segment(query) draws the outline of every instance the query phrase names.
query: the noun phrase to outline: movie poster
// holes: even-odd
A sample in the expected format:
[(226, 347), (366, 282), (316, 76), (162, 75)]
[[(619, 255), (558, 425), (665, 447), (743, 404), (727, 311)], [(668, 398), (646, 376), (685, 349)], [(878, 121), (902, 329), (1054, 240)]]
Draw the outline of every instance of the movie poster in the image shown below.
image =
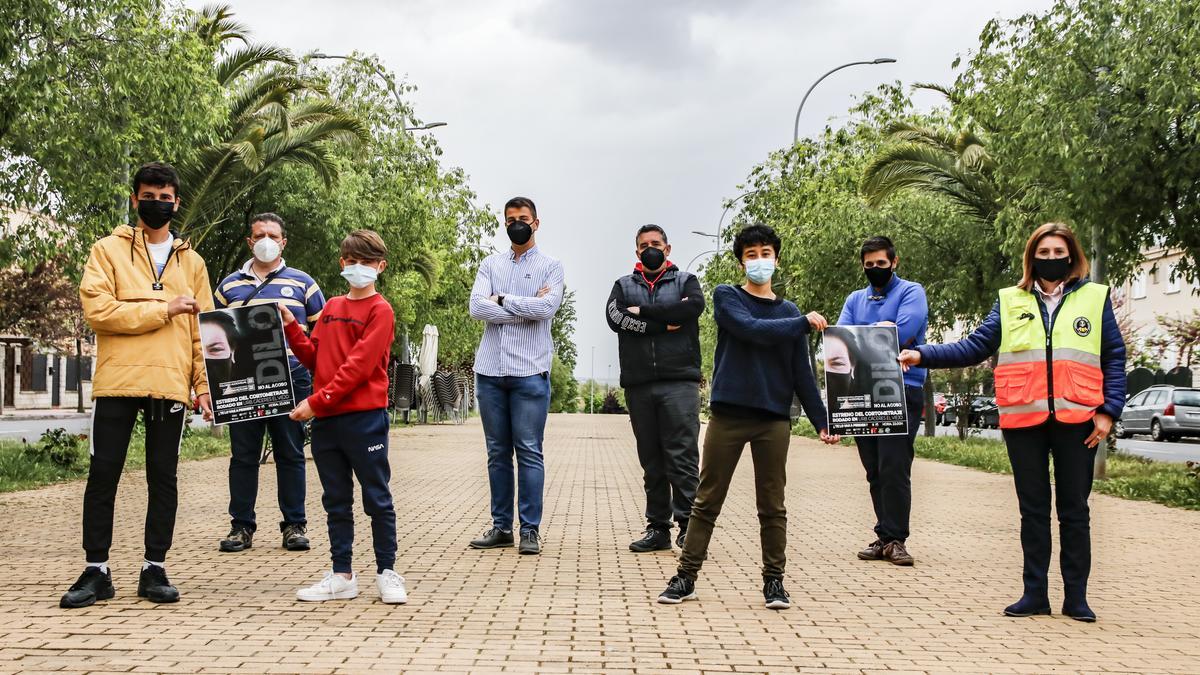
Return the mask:
[(218, 425), (288, 414), (295, 407), (289, 363), (280, 311), (274, 303), (201, 312), (198, 318), (215, 421)]
[(870, 435), (899, 435), (908, 433), (903, 373), (897, 360), (899, 349), (897, 329), (893, 326), (830, 326), (824, 331), (823, 340), (827, 402), (829, 417), (829, 433), (847, 436)]

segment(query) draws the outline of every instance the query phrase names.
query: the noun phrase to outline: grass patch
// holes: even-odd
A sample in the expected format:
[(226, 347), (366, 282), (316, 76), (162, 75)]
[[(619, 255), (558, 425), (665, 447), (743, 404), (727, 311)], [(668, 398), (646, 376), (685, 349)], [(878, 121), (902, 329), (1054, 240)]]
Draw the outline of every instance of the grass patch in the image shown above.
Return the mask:
[[(68, 434), (60, 428), (47, 433), (37, 442), (28, 444), (17, 441), (0, 441), (0, 492), (23, 490), (86, 477), (89, 463), (89, 443), (87, 437)], [(204, 459), (229, 454), (229, 442), (227, 436), (217, 437), (208, 432), (188, 428), (181, 443), (180, 460)], [(139, 422), (131, 439), (125, 467), (127, 471), (145, 468), (145, 439), (144, 426)]]
[[(1107, 479), (1093, 482), (1093, 491), (1127, 499), (1153, 502), (1173, 507), (1200, 511), (1200, 477), (1183, 464), (1157, 461), (1121, 452), (1108, 454), (1107, 463)], [(972, 468), (992, 473), (1011, 474), (1011, 468), (1004, 441), (983, 438), (929, 437), (919, 435), (915, 442), (916, 457)], [(817, 433), (807, 421), (802, 419), (793, 428), (793, 434), (816, 439)], [(844, 445), (854, 441), (843, 440)]]

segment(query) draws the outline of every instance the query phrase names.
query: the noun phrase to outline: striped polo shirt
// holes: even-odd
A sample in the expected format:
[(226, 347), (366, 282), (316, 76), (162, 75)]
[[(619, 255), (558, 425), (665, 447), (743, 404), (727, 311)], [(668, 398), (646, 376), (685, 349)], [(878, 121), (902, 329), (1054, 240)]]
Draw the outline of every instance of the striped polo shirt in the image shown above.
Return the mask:
[[(281, 304), (286, 306), (306, 333), (310, 331), (320, 316), (325, 304), (325, 299), (317, 283), (307, 273), (287, 266), (283, 258), (264, 280), (259, 278), (252, 268), (252, 260), (245, 263), (240, 270), (229, 275), (219, 284), (214, 292), (214, 303), (216, 308), (238, 307), (246, 305)], [(292, 368), (300, 364), (288, 349)]]
[[(561, 261), (541, 253), (535, 245), (517, 260), (511, 249), (487, 256), (480, 264), (470, 298), (470, 316), (485, 323), (484, 333), (476, 353), (474, 369), (477, 374), (495, 377), (525, 377), (549, 372), (554, 352), (550, 326), (564, 295), (564, 273)], [(503, 306), (489, 300), (492, 295), (505, 295)], [(547, 286), (551, 289), (545, 297), (536, 298), (538, 290)]]

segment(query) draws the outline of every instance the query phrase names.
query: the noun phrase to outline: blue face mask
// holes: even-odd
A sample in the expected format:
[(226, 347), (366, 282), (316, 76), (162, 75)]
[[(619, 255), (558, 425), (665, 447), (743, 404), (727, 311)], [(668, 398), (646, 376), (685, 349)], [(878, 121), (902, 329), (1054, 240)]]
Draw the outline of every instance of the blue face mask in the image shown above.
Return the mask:
[(776, 267), (775, 260), (768, 258), (761, 258), (745, 261), (745, 269), (747, 278), (752, 282), (760, 285), (769, 282), (772, 277)]

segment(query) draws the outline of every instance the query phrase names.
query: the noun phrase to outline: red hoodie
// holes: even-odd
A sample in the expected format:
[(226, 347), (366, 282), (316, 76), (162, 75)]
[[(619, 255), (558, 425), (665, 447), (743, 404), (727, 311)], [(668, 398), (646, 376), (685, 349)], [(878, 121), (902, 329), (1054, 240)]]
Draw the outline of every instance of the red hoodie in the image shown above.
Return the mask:
[(327, 417), (353, 412), (386, 408), (389, 382), (386, 368), (394, 335), (394, 310), (379, 293), (354, 301), (345, 296), (334, 297), (327, 302), (310, 337), (305, 335), (296, 321), (284, 327), (288, 343), (296, 357), (313, 374), (313, 393), (307, 400), (316, 417)]

